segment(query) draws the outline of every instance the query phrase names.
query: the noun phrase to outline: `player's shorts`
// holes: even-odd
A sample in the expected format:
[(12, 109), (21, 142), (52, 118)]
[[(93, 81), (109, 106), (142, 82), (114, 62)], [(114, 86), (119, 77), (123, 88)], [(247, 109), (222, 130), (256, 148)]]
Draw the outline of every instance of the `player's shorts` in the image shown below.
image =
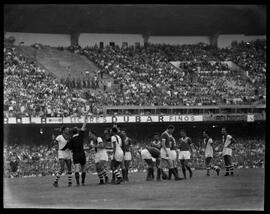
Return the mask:
[(148, 147), (147, 149), (153, 158), (159, 158), (160, 156), (160, 150), (154, 147)]
[(97, 163), (101, 161), (108, 161), (108, 155), (106, 150), (104, 149), (100, 150), (95, 154), (94, 160), (96, 164)]
[(191, 151), (180, 151), (179, 155), (179, 159), (182, 160), (189, 160), (191, 155), (190, 152)]
[[(161, 148), (160, 152), (161, 154), (161, 158), (164, 159), (168, 159), (170, 158), (166, 156), (166, 150), (165, 152), (164, 148)], [(166, 148), (168, 154), (170, 157), (170, 148)]]
[(225, 148), (227, 147), (223, 148), (222, 156), (223, 154), (223, 156), (227, 155), (232, 156), (232, 149), (230, 148)]
[(210, 167), (211, 161), (212, 161), (212, 157), (206, 157), (205, 161), (206, 167)]
[(86, 157), (84, 152), (82, 153), (73, 153), (73, 162), (74, 164), (78, 164), (85, 165), (86, 163)]
[(119, 149), (115, 151), (114, 158), (116, 161), (122, 162), (124, 157), (124, 154), (122, 150), (120, 149)]
[(124, 160), (129, 161), (132, 159), (131, 152), (125, 152), (124, 156)]
[(176, 160), (177, 154), (175, 150), (170, 150), (169, 157), (169, 159), (174, 160)]
[(72, 155), (71, 151), (69, 150), (61, 151), (60, 149), (58, 152), (58, 159), (71, 159)]
[(152, 156), (148, 150), (149, 149), (144, 149), (141, 151), (141, 155), (143, 160), (148, 159), (152, 159)]

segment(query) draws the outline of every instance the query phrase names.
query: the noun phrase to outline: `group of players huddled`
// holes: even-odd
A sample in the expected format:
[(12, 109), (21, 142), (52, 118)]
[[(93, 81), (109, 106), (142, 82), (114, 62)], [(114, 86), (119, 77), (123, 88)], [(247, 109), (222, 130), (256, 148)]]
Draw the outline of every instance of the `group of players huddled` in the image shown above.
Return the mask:
[[(180, 138), (177, 142), (173, 136), (175, 129), (173, 125), (169, 125), (167, 129), (162, 134), (154, 133), (154, 139), (145, 148), (140, 151), (141, 158), (145, 161), (148, 166), (146, 180), (149, 181), (154, 180), (155, 177), (154, 168), (156, 168), (156, 180), (171, 180), (173, 175), (175, 180), (180, 180), (187, 179), (186, 172), (189, 171), (189, 179), (193, 175), (190, 163), (192, 152), (196, 150), (195, 146), (187, 135), (184, 129), (180, 130)], [(132, 141), (127, 135), (125, 131), (115, 125), (110, 129), (104, 130), (104, 138), (100, 137), (92, 130), (89, 131), (89, 138), (90, 140), (88, 149), (94, 149), (95, 153), (94, 159), (96, 170), (99, 180), (99, 184), (119, 184), (123, 182), (127, 183), (129, 181), (128, 174), (130, 165), (132, 158)], [(61, 134), (54, 139), (58, 144), (58, 157), (60, 164), (60, 169), (56, 174), (56, 178), (52, 186), (58, 187), (58, 182), (61, 175), (64, 171), (66, 164), (68, 177), (68, 186), (72, 186), (72, 159), (75, 170), (76, 186), (85, 185), (86, 169), (86, 159), (84, 143), (84, 139), (86, 124), (86, 117), (84, 123), (80, 129), (76, 127), (70, 129), (64, 126), (61, 127)], [(223, 156), (226, 170), (225, 176), (233, 175), (233, 167), (231, 158), (232, 154), (231, 144), (236, 142), (234, 138), (226, 132), (226, 128), (222, 128)], [(213, 154), (213, 140), (209, 135), (208, 131), (203, 131), (203, 143), (205, 154), (205, 160), (207, 176), (210, 176), (210, 169), (214, 170), (219, 175), (221, 168), (212, 164)], [(179, 176), (177, 165), (178, 160), (180, 160), (183, 178)], [(112, 175), (111, 181), (109, 181), (108, 172), (108, 162), (111, 158), (110, 164)], [(80, 168), (81, 170), (81, 184), (80, 181)], [(168, 170), (168, 175), (166, 172), (166, 167)]]

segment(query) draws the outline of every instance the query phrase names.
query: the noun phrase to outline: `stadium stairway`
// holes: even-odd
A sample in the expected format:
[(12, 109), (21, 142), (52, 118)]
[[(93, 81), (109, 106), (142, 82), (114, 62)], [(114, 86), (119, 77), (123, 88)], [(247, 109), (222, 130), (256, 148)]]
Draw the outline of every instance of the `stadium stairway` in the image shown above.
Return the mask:
[(84, 77), (87, 70), (90, 76), (94, 76), (98, 69), (95, 64), (88, 60), (85, 56), (77, 54), (72, 53), (67, 50), (62, 51), (52, 47), (44, 46), (40, 49), (37, 49), (33, 47), (25, 46), (16, 47), (19, 53), (20, 51), (23, 55), (36, 61), (43, 67), (54, 74), (59, 78), (62, 77), (66, 77), (70, 74), (70, 78), (76, 77), (74, 78)]

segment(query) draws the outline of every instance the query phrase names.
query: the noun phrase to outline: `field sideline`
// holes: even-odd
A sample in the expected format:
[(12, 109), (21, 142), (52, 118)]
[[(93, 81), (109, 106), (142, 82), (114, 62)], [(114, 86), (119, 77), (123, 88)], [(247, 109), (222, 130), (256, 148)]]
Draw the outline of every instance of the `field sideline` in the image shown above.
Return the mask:
[[(145, 181), (146, 173), (136, 173), (130, 174), (130, 182), (127, 184), (113, 185), (109, 184), (105, 185), (97, 185), (98, 181), (97, 175), (87, 174), (85, 187), (79, 186), (67, 187), (67, 177), (61, 177), (58, 188), (53, 187), (52, 184), (54, 177), (48, 176), (11, 179), (4, 179), (4, 208), (75, 208), (114, 209), (171, 209), (214, 210), (225, 210), (229, 209), (242, 210), (250, 209), (253, 210), (264, 210), (264, 169), (237, 169), (234, 177), (223, 177), (223, 170), (218, 178), (212, 171), (211, 177), (207, 177), (204, 170), (200, 170), (194, 171), (194, 178), (180, 181)], [(75, 183), (73, 175), (73, 183)]]

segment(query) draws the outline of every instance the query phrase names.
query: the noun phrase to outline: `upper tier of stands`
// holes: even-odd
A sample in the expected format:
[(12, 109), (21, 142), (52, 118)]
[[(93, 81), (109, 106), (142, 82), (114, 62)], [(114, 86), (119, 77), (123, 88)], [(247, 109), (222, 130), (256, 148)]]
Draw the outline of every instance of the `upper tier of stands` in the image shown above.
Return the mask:
[[(103, 48), (93, 47), (82, 48), (78, 47), (69, 47), (71, 52), (85, 56), (98, 67), (97, 73), (92, 79), (72, 78), (64, 75), (60, 78), (47, 71), (34, 60), (30, 60), (21, 54), (17, 47), (5, 45), (4, 50), (4, 108), (5, 116), (72, 116), (78, 116), (86, 110), (98, 115), (102, 106), (130, 105), (169, 106), (183, 105), (188, 106), (265, 103), (266, 95), (266, 40), (252, 42), (235, 44), (229, 49), (218, 49), (205, 44), (175, 46), (171, 45), (149, 45), (145, 47), (112, 47), (108, 46)], [(242, 68), (240, 72), (233, 71), (222, 61), (232, 61)], [(177, 69), (169, 63), (171, 61), (186, 61), (181, 69)], [(198, 62), (201, 70), (210, 72), (197, 72)], [(215, 60), (214, 64), (208, 63)]]

